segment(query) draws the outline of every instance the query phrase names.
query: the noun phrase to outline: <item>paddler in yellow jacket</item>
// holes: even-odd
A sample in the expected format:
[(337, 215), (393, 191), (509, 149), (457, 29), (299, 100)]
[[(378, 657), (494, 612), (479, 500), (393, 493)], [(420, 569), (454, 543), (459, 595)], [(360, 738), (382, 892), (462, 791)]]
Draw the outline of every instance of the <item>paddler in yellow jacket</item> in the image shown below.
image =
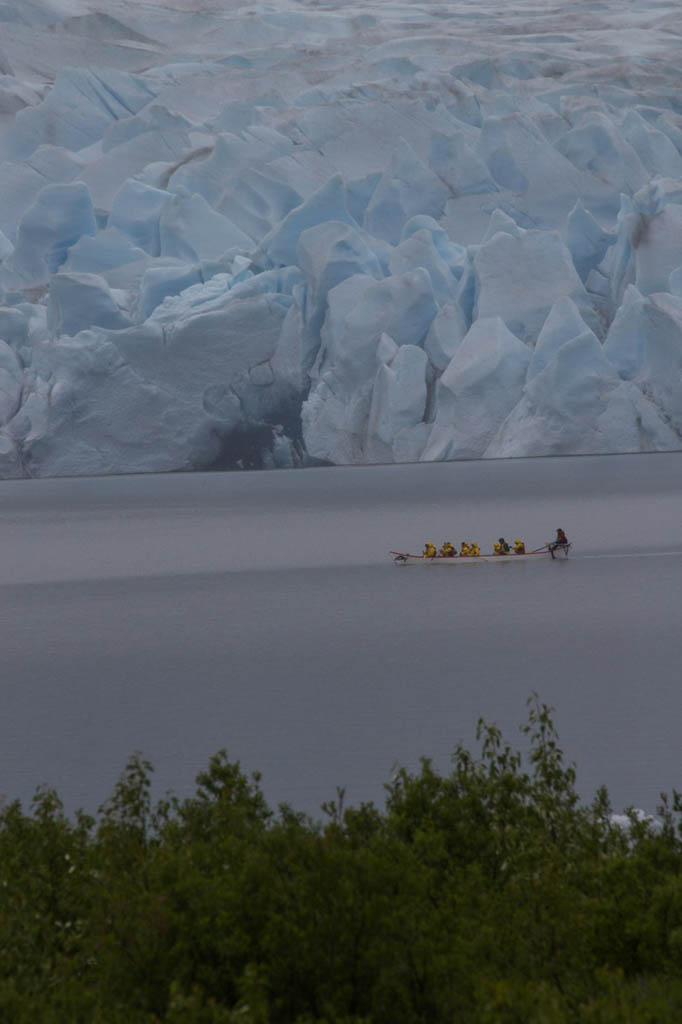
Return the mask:
[(456, 552), (454, 547), (450, 541), (445, 541), (440, 550), (440, 556), (449, 558), (455, 556)]
[(467, 557), (471, 555), (471, 550), (468, 542), (462, 542), (460, 550), (460, 557)]
[(434, 558), (437, 554), (437, 550), (435, 546), (432, 542), (426, 542), (423, 553), (423, 557), (428, 558)]
[(474, 557), (480, 557), (480, 549), (479, 545), (475, 542), (470, 542), (470, 554)]
[(526, 552), (525, 547), (525, 543), (518, 538), (514, 542), (513, 549), (516, 554), (525, 554)]

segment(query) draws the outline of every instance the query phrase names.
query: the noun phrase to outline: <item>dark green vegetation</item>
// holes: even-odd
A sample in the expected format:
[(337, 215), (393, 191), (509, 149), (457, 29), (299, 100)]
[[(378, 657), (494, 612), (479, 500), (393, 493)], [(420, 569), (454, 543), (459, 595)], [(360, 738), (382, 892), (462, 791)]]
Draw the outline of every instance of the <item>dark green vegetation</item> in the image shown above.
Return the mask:
[(150, 766), (137, 757), (131, 759), (109, 803), (93, 818), (67, 819), (54, 792), (42, 791), (26, 815), (18, 804), (5, 805), (0, 815), (0, 1019), (15, 1024), (66, 1022), (202, 1024), (336, 1024), (438, 1022), (658, 1022), (682, 1020), (682, 804), (677, 794), (659, 809), (662, 828), (633, 820), (629, 832), (611, 826), (606, 793), (581, 806), (574, 789), (574, 770), (562, 758), (549, 710), (534, 699), (529, 704), (527, 769), (495, 728), (480, 724), (480, 758), (459, 747), (444, 778), (425, 760), (418, 774), (401, 771), (387, 788), (386, 807), (343, 808), (341, 799), (326, 805), (323, 825), (282, 806), (275, 815), (267, 807), (255, 777), (249, 778), (222, 753), (213, 758), (190, 799), (150, 801)]

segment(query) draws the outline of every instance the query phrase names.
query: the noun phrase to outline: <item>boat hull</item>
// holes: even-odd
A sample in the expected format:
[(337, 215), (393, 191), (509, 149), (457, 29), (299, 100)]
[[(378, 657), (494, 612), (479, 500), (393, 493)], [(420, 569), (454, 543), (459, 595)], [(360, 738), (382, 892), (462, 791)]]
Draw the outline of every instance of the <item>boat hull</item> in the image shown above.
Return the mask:
[[(463, 556), (447, 557), (439, 556), (429, 557), (400, 552), (391, 551), (395, 564), (402, 566), (413, 565), (451, 567), (469, 565), (496, 564), (535, 561), (551, 557), (551, 552), (547, 547), (542, 550), (520, 554), (513, 553), (502, 555), (489, 554), (477, 556)], [(555, 550), (554, 555), (555, 559), (567, 557), (571, 546), (570, 544)]]

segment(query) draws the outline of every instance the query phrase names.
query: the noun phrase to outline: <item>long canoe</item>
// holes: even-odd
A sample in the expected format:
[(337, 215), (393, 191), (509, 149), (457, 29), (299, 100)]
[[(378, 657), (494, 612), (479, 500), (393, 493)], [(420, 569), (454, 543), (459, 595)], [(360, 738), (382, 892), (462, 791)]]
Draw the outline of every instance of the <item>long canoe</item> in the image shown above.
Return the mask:
[[(413, 565), (427, 565), (450, 566), (484, 564), (497, 564), (513, 562), (535, 561), (552, 556), (549, 547), (545, 546), (541, 549), (521, 554), (512, 553), (500, 555), (494, 554), (485, 554), (477, 556), (460, 556), (448, 557), (438, 555), (431, 557), (394, 551), (388, 553), (393, 556), (395, 564), (400, 566)], [(555, 557), (567, 557), (571, 546), (570, 544), (557, 546), (554, 551)]]

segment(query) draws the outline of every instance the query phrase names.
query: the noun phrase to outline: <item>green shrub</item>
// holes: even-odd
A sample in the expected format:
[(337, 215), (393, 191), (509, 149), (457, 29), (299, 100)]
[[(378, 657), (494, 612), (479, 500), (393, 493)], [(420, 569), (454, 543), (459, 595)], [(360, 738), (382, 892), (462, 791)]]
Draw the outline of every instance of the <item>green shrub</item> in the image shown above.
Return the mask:
[(533, 696), (525, 726), (530, 752), (525, 759), (491, 726), (479, 723), (480, 753), (456, 748), (449, 773), (440, 775), (427, 759), (414, 774), (401, 769), (386, 789), (385, 807), (344, 808), (342, 793), (324, 806), (320, 823), (283, 805), (273, 814), (264, 800), (257, 775), (249, 777), (221, 751), (198, 778), (193, 798), (150, 800), (151, 766), (137, 755), (130, 760), (113, 794), (94, 819), (81, 814), (69, 819), (54, 791), (40, 790), (27, 813), (15, 801), (0, 811), (0, 1019), (15, 1022), (105, 1022), (109, 1024), (414, 1024), (461, 1021), (488, 1024), (579, 1022), (670, 1021), (682, 1020), (682, 846), (679, 795), (661, 803), (659, 826), (632, 816), (630, 831), (612, 826), (606, 791), (585, 806), (575, 792), (575, 768), (564, 760), (549, 709)]

